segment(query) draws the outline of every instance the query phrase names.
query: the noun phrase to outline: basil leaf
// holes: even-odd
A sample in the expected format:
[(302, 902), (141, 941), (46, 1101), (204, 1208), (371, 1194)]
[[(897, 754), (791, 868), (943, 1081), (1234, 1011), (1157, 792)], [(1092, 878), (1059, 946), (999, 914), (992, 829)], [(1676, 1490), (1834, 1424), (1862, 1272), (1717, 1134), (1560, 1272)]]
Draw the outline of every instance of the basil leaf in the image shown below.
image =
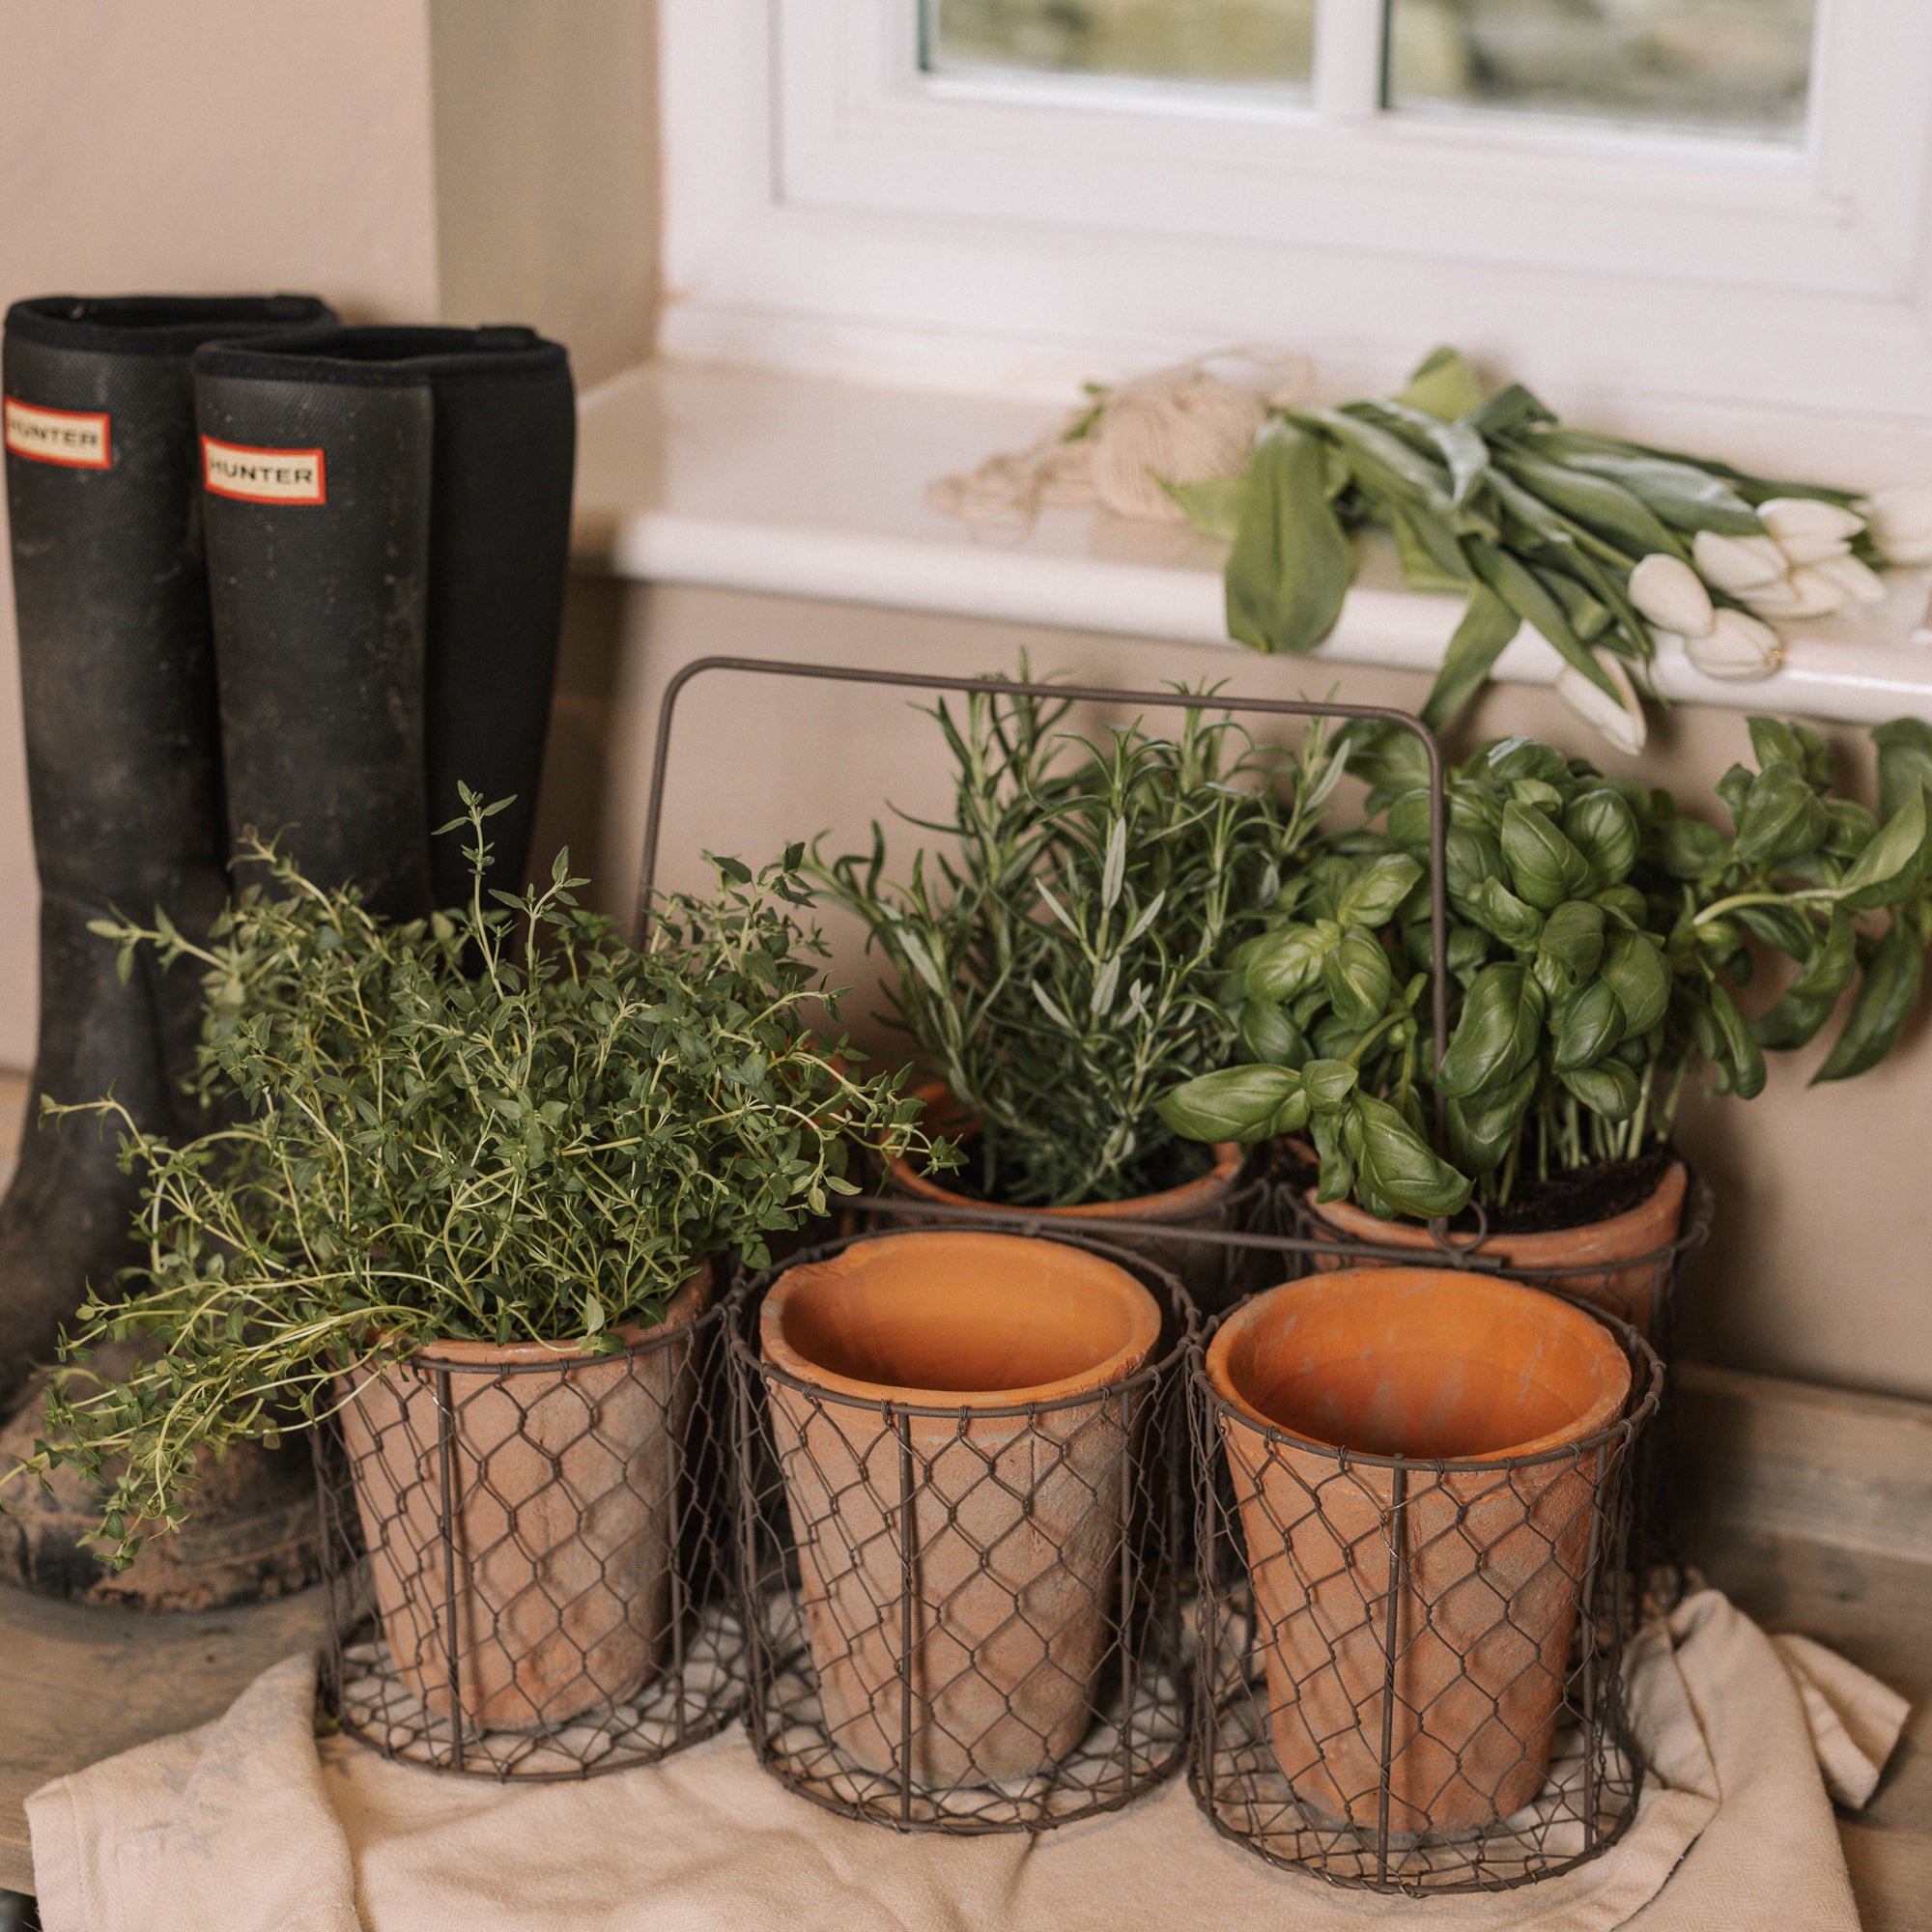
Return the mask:
[(1889, 819), (1903, 806), (1915, 790), (1932, 784), (1932, 724), (1916, 718), (1901, 718), (1875, 727), (1870, 735), (1878, 751), (1878, 794), (1880, 814)]
[(1760, 1046), (1769, 1050), (1792, 1050), (1807, 1044), (1828, 1018), (1856, 973), (1856, 937), (1849, 914), (1841, 907), (1833, 907), (1826, 933), (1820, 941), (1814, 933), (1814, 948), (1801, 970), (1776, 1002), (1751, 1024), (1752, 1035)]
[(1358, 1070), (1346, 1061), (1331, 1059), (1310, 1060), (1302, 1070), (1301, 1081), (1317, 1113), (1330, 1112), (1341, 1107), (1358, 1086)]
[(1815, 848), (1825, 838), (1828, 821), (1821, 801), (1797, 767), (1781, 759), (1764, 768), (1751, 783), (1738, 818), (1737, 855), (1747, 866), (1773, 865)]
[(1394, 988), (1393, 969), (1387, 953), (1375, 936), (1359, 926), (1344, 931), (1340, 941), (1321, 961), (1321, 979), (1337, 1017), (1345, 1023), (1364, 1030), (1384, 1014)]
[(1387, 923), (1424, 872), (1424, 867), (1412, 858), (1396, 852), (1378, 858), (1359, 875), (1338, 900), (1336, 916), (1341, 924), (1378, 927)]
[[(1473, 925), (1454, 924), (1447, 936), (1445, 951), (1448, 970), (1452, 980), (1465, 986), (1469, 984), (1488, 959), (1488, 936)], [(1426, 925), (1423, 929), (1426, 950), (1428, 934)]]
[(1308, 923), (1281, 926), (1257, 938), (1247, 957), (1242, 978), (1243, 990), (1250, 1001), (1277, 1003), (1297, 998), (1319, 981), (1323, 957), (1341, 935), (1334, 927)]
[(1316, 1147), (1320, 1162), (1317, 1201), (1324, 1203), (1347, 1198), (1353, 1189), (1355, 1170), (1344, 1131), (1344, 1114), (1339, 1110), (1313, 1112), (1307, 1127)]
[(1580, 978), (1588, 978), (1596, 972), (1603, 955), (1605, 941), (1604, 912), (1601, 906), (1586, 900), (1569, 900), (1552, 911), (1546, 921), (1538, 943), (1544, 952), (1556, 959)]
[(1466, 1203), (1471, 1183), (1441, 1159), (1396, 1108), (1372, 1095), (1358, 1095), (1354, 1110), (1361, 1126), (1360, 1179), (1365, 1200), (1371, 1192), (1398, 1209), (1422, 1219), (1457, 1214)]
[(1895, 1043), (1916, 1001), (1923, 967), (1923, 948), (1906, 921), (1895, 915), (1872, 954), (1851, 1012), (1823, 1065), (1813, 1077), (1813, 1084), (1860, 1075), (1884, 1059)]
[(1212, 1143), (1229, 1141), (1251, 1142), (1270, 1136), (1275, 1116), (1285, 1103), (1302, 1094), (1301, 1076), (1283, 1068), (1264, 1065), (1222, 1068), (1191, 1079), (1172, 1091), (1157, 1103), (1157, 1112), (1168, 1126), (1184, 1139)]
[(1622, 1008), (1611, 986), (1602, 979), (1590, 982), (1559, 1010), (1554, 1017), (1552, 1065), (1559, 1074), (1595, 1065), (1617, 1046), (1626, 1031)]
[(1817, 928), (1798, 906), (1782, 903), (1737, 907), (1730, 917), (1741, 926), (1775, 949), (1795, 959), (1809, 960), (1817, 945)]
[(1501, 844), (1517, 895), (1545, 912), (1582, 893), (1590, 882), (1590, 864), (1545, 811), (1512, 801), (1504, 810)]
[(1471, 923), (1513, 948), (1525, 949), (1536, 944), (1544, 925), (1544, 916), (1516, 896), (1497, 879), (1487, 879), (1459, 904)]
[(1693, 881), (1712, 873), (1728, 862), (1733, 850), (1733, 842), (1718, 829), (1693, 819), (1675, 817), (1656, 829), (1650, 842), (1653, 855), (1662, 869), (1673, 879)]
[(1646, 1033), (1662, 1020), (1668, 1008), (1672, 983), (1670, 970), (1659, 946), (1644, 933), (1622, 931), (1608, 935), (1601, 970), (1602, 980), (1610, 986), (1623, 1012), (1626, 1031), (1632, 1035)]
[(1312, 1049), (1302, 1032), (1280, 1005), (1248, 999), (1240, 1008), (1239, 1037), (1244, 1049), (1259, 1063), (1297, 1070), (1309, 1057)]
[(1547, 999), (1523, 966), (1513, 962), (1490, 965), (1474, 980), (1435, 1078), (1436, 1090), (1447, 1097), (1462, 1097), (1510, 1083), (1535, 1058), (1541, 1039)]
[(1250, 474), (1251, 492), (1226, 568), (1227, 619), (1230, 636), (1263, 652), (1301, 652), (1312, 648), (1332, 631), (1353, 574), (1353, 556), (1346, 535), (1325, 492), (1322, 448), (1317, 439), (1279, 417), (1271, 417), (1257, 435)]
[(1558, 1080), (1587, 1108), (1605, 1119), (1618, 1122), (1626, 1120), (1635, 1111), (1641, 1090), (1639, 1077), (1631, 1067), (1614, 1058), (1599, 1064), (1557, 1073)]
[(1500, 842), (1489, 833), (1452, 823), (1445, 837), (1445, 863), (1446, 888), (1450, 896), (1459, 902), (1470, 899), (1489, 880), (1502, 885), (1507, 874)]
[(1878, 830), (1879, 820), (1870, 810), (1854, 801), (1829, 796), (1825, 801), (1828, 822), (1824, 850), (1831, 856), (1838, 858), (1856, 858)]
[(1804, 750), (1794, 730), (1785, 722), (1766, 717), (1750, 716), (1747, 722), (1754, 755), (1761, 768), (1781, 760), (1803, 770), (1804, 763)]
[(1597, 903), (1612, 918), (1618, 920), (1634, 930), (1641, 928), (1647, 913), (1647, 906), (1643, 895), (1628, 885), (1618, 885), (1605, 888), (1594, 895)]
[(1868, 910), (1900, 902), (1916, 889), (1924, 873), (1927, 820), (1925, 790), (1921, 787), (1894, 812), (1862, 850), (1840, 883), (1841, 902), (1849, 911)]
[(1482, 749), (1478, 761), (1491, 776), (1507, 784), (1523, 780), (1535, 781), (1560, 790), (1573, 782), (1568, 761), (1553, 747), (1540, 741), (1518, 735), (1493, 740)]
[(1740, 1098), (1750, 1099), (1762, 1091), (1768, 1074), (1763, 1055), (1729, 992), (1721, 984), (1712, 983), (1705, 992), (1709, 1009), (1716, 1021), (1720, 1039), (1720, 1050), (1715, 1057), (1719, 1071), (1720, 1091), (1734, 1092)]
[(1639, 827), (1628, 802), (1616, 791), (1603, 785), (1576, 796), (1563, 814), (1564, 833), (1586, 858), (1599, 887), (1622, 882), (1635, 863), (1639, 848)]
[(1539, 1088), (1542, 1068), (1534, 1063), (1504, 1087), (1446, 1101), (1445, 1112), (1449, 1153), (1459, 1167), (1475, 1175), (1492, 1172), (1506, 1158), (1520, 1124)]

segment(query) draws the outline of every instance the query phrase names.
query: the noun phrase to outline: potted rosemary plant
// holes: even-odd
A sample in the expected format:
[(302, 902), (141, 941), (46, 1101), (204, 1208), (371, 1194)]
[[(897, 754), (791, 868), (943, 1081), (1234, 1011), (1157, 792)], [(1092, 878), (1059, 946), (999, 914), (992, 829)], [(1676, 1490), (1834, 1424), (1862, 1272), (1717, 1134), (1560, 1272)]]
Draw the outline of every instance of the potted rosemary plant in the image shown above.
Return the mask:
[[(632, 1693), (657, 1667), (677, 1518), (675, 1436), (690, 1402), (690, 1331), (707, 1302), (711, 1257), (733, 1245), (762, 1265), (766, 1240), (847, 1191), (848, 1135), (863, 1135), (895, 1156), (924, 1142), (898, 1075), (856, 1076), (849, 1049), (813, 1031), (816, 937), (796, 923), (798, 849), (760, 875), (720, 859), (715, 898), (671, 900), (642, 951), (576, 902), (562, 854), (546, 888), (486, 909), (488, 807), (465, 791), (470, 905), (405, 924), (372, 915), (353, 891), (322, 891), (266, 843), (251, 847), (270, 878), (241, 893), (203, 952), (168, 926), (109, 925), (128, 964), (142, 946), (207, 967), (203, 1083), (230, 1099), (231, 1123), (182, 1146), (127, 1127), (123, 1156), (145, 1177), (141, 1228), (148, 1255), (125, 1302), (89, 1299), (51, 1404), (48, 1458), (77, 1466), (106, 1491), (104, 1533), (125, 1558), (144, 1535), (175, 1526), (196, 1450), (341, 1417), (389, 1654), (409, 1689), (440, 1716), (508, 1729), (550, 1723)], [(84, 1364), (91, 1347), (124, 1335), (149, 1336), (162, 1351), (124, 1380), (95, 1382)], [(461, 1481), (457, 1503), (430, 1492), (440, 1429)], [(460, 1643), (438, 1621), (453, 1589)]]
[[(1198, 1077), (1167, 1095), (1161, 1112), (1176, 1131), (1204, 1142), (1308, 1134), (1320, 1168), (1309, 1199), (1328, 1226), (1363, 1239), (1434, 1250), (1429, 1234), (1397, 1218), (1457, 1212), (1453, 1192), (1392, 1174), (1352, 1107), (1393, 1108), (1421, 1131), (1441, 1100), (1448, 1160), (1470, 1180), (1495, 1251), (1511, 1266), (1563, 1270), (1606, 1265), (1605, 1298), (1643, 1323), (1652, 1311), (1630, 1298), (1649, 1273), (1613, 1267), (1662, 1249), (1677, 1235), (1687, 1179), (1670, 1141), (1681, 1095), (1694, 1079), (1747, 1099), (1765, 1085), (1767, 1053), (1805, 1045), (1855, 987), (1849, 1013), (1815, 1078), (1828, 1081), (1862, 1073), (1889, 1052), (1914, 1006), (1932, 922), (1925, 784), (1932, 776), (1932, 728), (1910, 719), (1877, 728), (1882, 819), (1836, 792), (1826, 741), (1806, 724), (1751, 719), (1756, 769), (1734, 765), (1717, 784), (1731, 831), (1681, 814), (1670, 794), (1605, 776), (1546, 744), (1515, 737), (1485, 745), (1447, 781), (1452, 1033), (1439, 1067), (1429, 1049), (1428, 799), (1421, 763), (1393, 731), (1354, 731), (1349, 763), (1372, 784), (1365, 825), (1326, 837), (1268, 928), (1237, 949), (1223, 987), (1246, 1061)], [(1765, 951), (1797, 965), (1775, 998), (1744, 1007)]]
[[(956, 767), (952, 823), (910, 821), (949, 841), (917, 853), (898, 882), (888, 881), (886, 837), (875, 821), (871, 851), (812, 864), (827, 896), (860, 916), (892, 966), (890, 1017), (934, 1077), (921, 1091), (936, 1122), (962, 1140), (965, 1174), (946, 1188), (903, 1158), (891, 1169), (889, 1188), (935, 1202), (1191, 1226), (1224, 1225), (1243, 1168), (1231, 1135), (1195, 1149), (1157, 1104), (1175, 1085), (1225, 1064), (1236, 1043), (1236, 1017), (1214, 995), (1228, 951), (1264, 928), (1341, 771), (1318, 730), (1293, 764), (1254, 745), (1232, 720), (1190, 710), (1173, 738), (1123, 725), (1097, 742), (1058, 728), (1068, 706), (1020, 695), (970, 697), (962, 719), (942, 702), (933, 712)], [(1148, 1251), (1212, 1297), (1197, 1248), (1160, 1249)]]

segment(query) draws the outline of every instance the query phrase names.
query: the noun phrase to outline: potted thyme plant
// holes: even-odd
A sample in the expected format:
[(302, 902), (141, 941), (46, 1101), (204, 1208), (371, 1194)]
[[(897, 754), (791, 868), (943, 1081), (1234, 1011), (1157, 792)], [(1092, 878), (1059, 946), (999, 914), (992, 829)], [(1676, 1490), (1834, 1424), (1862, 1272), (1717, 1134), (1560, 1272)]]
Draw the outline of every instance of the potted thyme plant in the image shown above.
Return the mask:
[[(900, 882), (888, 882), (886, 836), (875, 822), (871, 852), (812, 863), (827, 896), (859, 915), (893, 967), (890, 1017), (934, 1077), (921, 1091), (936, 1121), (960, 1137), (967, 1168), (953, 1187), (943, 1187), (903, 1158), (891, 1169), (889, 1187), (936, 1202), (1190, 1226), (1225, 1225), (1243, 1167), (1231, 1134), (1195, 1149), (1158, 1105), (1172, 1087), (1225, 1064), (1236, 1045), (1237, 1017), (1215, 995), (1227, 953), (1268, 925), (1341, 771), (1320, 730), (1309, 733), (1295, 762), (1257, 747), (1231, 719), (1189, 710), (1174, 737), (1122, 725), (1097, 742), (1059, 728), (1067, 705), (1017, 695), (971, 697), (961, 719), (942, 703), (933, 712), (956, 766), (952, 822), (920, 826), (949, 842), (915, 854)], [(1153, 1241), (1149, 1250), (1211, 1299), (1215, 1267), (1195, 1248)]]
[[(1680, 1099), (1693, 1080), (1748, 1099), (1765, 1085), (1766, 1054), (1808, 1043), (1850, 990), (1857, 995), (1816, 1079), (1853, 1077), (1889, 1054), (1915, 1004), (1932, 922), (1925, 784), (1932, 777), (1932, 728), (1909, 719), (1877, 728), (1882, 819), (1836, 792), (1826, 741), (1806, 724), (1749, 720), (1757, 769), (1735, 764), (1716, 786), (1733, 823), (1729, 832), (1680, 813), (1669, 793), (1605, 776), (1548, 745), (1517, 737), (1487, 744), (1449, 776), (1447, 861), (1452, 1031), (1439, 1067), (1430, 1052), (1426, 774), (1401, 733), (1353, 729), (1350, 767), (1372, 783), (1364, 825), (1327, 836), (1266, 931), (1242, 943), (1223, 986), (1246, 1060), (1181, 1084), (1161, 1104), (1174, 1130), (1204, 1142), (1308, 1134), (1319, 1169), (1309, 1201), (1338, 1234), (1434, 1252), (1430, 1235), (1397, 1217), (1455, 1212), (1461, 1204), (1392, 1178), (1350, 1106), (1395, 1108), (1420, 1131), (1442, 1101), (1448, 1161), (1470, 1179), (1495, 1252), (1510, 1265), (1559, 1270), (1606, 1264), (1602, 1298), (1645, 1323), (1650, 1271), (1613, 1267), (1662, 1249), (1678, 1233), (1688, 1177), (1670, 1143)], [(1748, 1018), (1745, 1005), (1764, 951), (1796, 963), (1796, 973)]]
[[(657, 1667), (677, 1517), (671, 1443), (689, 1405), (691, 1331), (708, 1299), (711, 1258), (732, 1245), (762, 1265), (766, 1240), (847, 1191), (848, 1135), (863, 1135), (894, 1156), (925, 1143), (896, 1073), (858, 1078), (850, 1049), (814, 1032), (816, 936), (796, 923), (798, 848), (759, 875), (721, 859), (715, 898), (670, 900), (642, 951), (576, 901), (563, 854), (545, 889), (486, 908), (488, 807), (466, 790), (470, 905), (403, 924), (369, 913), (355, 891), (324, 891), (259, 840), (249, 850), (270, 877), (242, 892), (202, 951), (167, 925), (104, 924), (128, 963), (143, 946), (206, 966), (205, 1089), (230, 1098), (230, 1124), (180, 1146), (125, 1125), (124, 1158), (145, 1177), (140, 1229), (148, 1253), (126, 1301), (88, 1300), (49, 1406), (49, 1460), (75, 1465), (105, 1491), (104, 1534), (124, 1560), (145, 1535), (176, 1526), (196, 1451), (341, 1417), (386, 1642), (405, 1684), (438, 1715), (508, 1729), (549, 1723), (631, 1694)], [(438, 1634), (444, 1564), (427, 1480), (444, 1409), (463, 1486), (455, 1523), (462, 1680)], [(134, 1334), (162, 1350), (122, 1381), (95, 1381), (85, 1364), (92, 1347)]]

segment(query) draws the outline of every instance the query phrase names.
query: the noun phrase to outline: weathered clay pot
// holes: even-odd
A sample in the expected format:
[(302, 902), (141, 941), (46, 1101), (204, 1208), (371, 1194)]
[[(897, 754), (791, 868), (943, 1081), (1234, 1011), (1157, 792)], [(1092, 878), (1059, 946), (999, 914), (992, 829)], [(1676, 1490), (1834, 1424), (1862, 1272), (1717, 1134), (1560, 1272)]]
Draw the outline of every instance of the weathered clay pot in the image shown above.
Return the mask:
[[(1512, 1269), (1550, 1272), (1539, 1277), (1542, 1286), (1604, 1309), (1650, 1336), (1656, 1321), (1660, 1290), (1668, 1279), (1667, 1264), (1650, 1260), (1676, 1240), (1681, 1229), (1689, 1178), (1685, 1164), (1673, 1159), (1648, 1199), (1620, 1215), (1576, 1228), (1525, 1234), (1496, 1234), (1484, 1240), (1482, 1250)], [(1441, 1257), (1427, 1229), (1406, 1222), (1383, 1222), (1349, 1201), (1318, 1205), (1311, 1190), (1306, 1198), (1308, 1210), (1318, 1221), (1355, 1240), (1415, 1250), (1425, 1264)], [(1316, 1258), (1314, 1265), (1322, 1270), (1349, 1266), (1347, 1258)]]
[[(404, 1684), (440, 1719), (451, 1717), (450, 1663), (444, 1627), (453, 1591), (460, 1717), (472, 1729), (544, 1728), (632, 1696), (655, 1671), (668, 1640), (682, 1441), (693, 1394), (693, 1323), (702, 1311), (712, 1281), (708, 1264), (674, 1295), (662, 1324), (622, 1328), (623, 1351), (603, 1357), (532, 1344), (435, 1343), (382, 1370), (337, 1379), (342, 1428), (385, 1643)], [(449, 1537), (442, 1536), (445, 1496), (439, 1389), (447, 1376)]]
[[(1458, 1271), (1397, 1267), (1324, 1274), (1285, 1284), (1248, 1301), (1218, 1329), (1206, 1355), (1209, 1385), (1236, 1412), (1219, 1417), (1247, 1554), (1275, 1755), (1298, 1797), (1321, 1815), (1375, 1829), (1379, 1821), (1384, 1724), (1388, 1725), (1389, 1828), (1402, 1833), (1469, 1831), (1510, 1814), (1532, 1799), (1544, 1781), (1585, 1577), (1602, 1555), (1591, 1536), (1597, 1497), (1618, 1449), (1594, 1437), (1618, 1420), (1630, 1392), (1630, 1364), (1612, 1333), (1583, 1309), (1531, 1288)], [(1379, 1458), (1447, 1459), (1450, 1468), (1406, 1467), (1399, 1512), (1394, 1469), (1337, 1457), (1336, 1449)], [(1392, 1552), (1396, 1555), (1393, 1711), (1386, 1713)], [(1494, 1465), (1521, 1457), (1545, 1458), (1523, 1468)]]
[[(998, 1782), (1042, 1773), (1076, 1746), (1092, 1721), (1095, 1678), (1110, 1647), (1122, 1530), (1122, 1469), (1136, 1435), (1136, 1394), (1118, 1388), (1146, 1364), (1161, 1334), (1160, 1308), (1123, 1268), (1073, 1245), (992, 1233), (933, 1232), (881, 1236), (781, 1274), (761, 1305), (760, 1339), (775, 1435), (800, 1562), (800, 1585), (824, 1721), (836, 1744), (861, 1766), (936, 1785)], [(903, 1719), (910, 1596), (910, 1749)], [(895, 1415), (898, 1404), (940, 1413)]]
[[(1243, 1179), (1247, 1151), (1236, 1142), (1212, 1145), (1210, 1171), (1181, 1185), (1151, 1195), (1060, 1208), (1015, 1207), (958, 1192), (923, 1175), (904, 1156), (891, 1163), (885, 1179), (885, 1191), (957, 1208), (1073, 1221), (1097, 1218), (1148, 1223), (1151, 1228), (1231, 1229), (1237, 1221), (1236, 1198)], [(1226, 1258), (1221, 1251), (1199, 1243), (1108, 1231), (1104, 1237), (1179, 1278), (1199, 1309), (1217, 1313), (1255, 1284), (1237, 1279), (1244, 1257)], [(958, 1141), (978, 1132), (978, 1118), (964, 1109), (943, 1082), (932, 1078), (914, 1086), (913, 1094), (924, 1104), (926, 1128)]]

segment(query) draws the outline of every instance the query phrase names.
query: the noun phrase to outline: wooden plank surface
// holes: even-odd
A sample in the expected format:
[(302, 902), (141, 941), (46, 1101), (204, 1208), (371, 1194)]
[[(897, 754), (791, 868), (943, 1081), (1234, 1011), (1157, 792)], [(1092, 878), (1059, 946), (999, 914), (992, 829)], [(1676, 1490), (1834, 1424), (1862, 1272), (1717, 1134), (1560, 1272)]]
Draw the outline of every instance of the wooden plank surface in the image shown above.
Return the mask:
[(319, 1644), (325, 1628), (326, 1594), (319, 1588), (264, 1604), (200, 1614), (156, 1614), (65, 1603), (0, 1585), (0, 1887), (28, 1892), (34, 1889), (23, 1800), (34, 1788), (154, 1738), (212, 1720), (261, 1671), (287, 1655)]

